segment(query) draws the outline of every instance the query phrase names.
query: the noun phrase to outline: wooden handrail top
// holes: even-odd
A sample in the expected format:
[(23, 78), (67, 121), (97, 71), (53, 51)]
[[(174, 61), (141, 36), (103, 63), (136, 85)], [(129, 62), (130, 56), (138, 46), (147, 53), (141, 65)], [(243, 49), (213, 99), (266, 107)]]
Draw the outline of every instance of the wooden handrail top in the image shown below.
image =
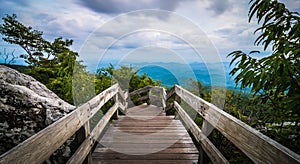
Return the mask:
[(150, 91), (148, 90), (152, 88), (152, 86), (146, 86), (144, 87), (134, 91), (130, 92), (129, 95), (132, 96), (146, 92)]
[(78, 107), (73, 111), (52, 124), (37, 133), (18, 145), (0, 156), (0, 163), (32, 163), (33, 160), (37, 163), (42, 163), (49, 158), (51, 154), (55, 151), (68, 139), (95, 115), (95, 114), (101, 107), (118, 93), (120, 93), (120, 88), (118, 84), (113, 85), (93, 98), (87, 102)]
[[(174, 107), (177, 114), (199, 144), (201, 150), (205, 151), (213, 163), (228, 163), (228, 161), (222, 154), (213, 144), (208, 137), (212, 129), (216, 129), (220, 132), (255, 163), (300, 163), (300, 155), (297, 154), (268, 137), (241, 121), (210, 103), (195, 95), (178, 85), (175, 85), (167, 94), (164, 88), (155, 86), (147, 86), (129, 93), (122, 91), (119, 84), (115, 84), (110, 87), (77, 108), (73, 111), (26, 140), (12, 149), (0, 156), (0, 163), (32, 163), (33, 160), (37, 163), (42, 163), (46, 160), (68, 139), (75, 134), (83, 137), (78, 148), (75, 153), (67, 163), (81, 163), (90, 156), (90, 152), (95, 142), (111, 119), (118, 117), (118, 110), (125, 114), (130, 96), (134, 96), (140, 94), (144, 95), (135, 97), (136, 101), (145, 101), (154, 103), (159, 102), (156, 108), (164, 112)], [(115, 103), (105, 114), (90, 132), (89, 120), (100, 110), (103, 105), (113, 99)], [(181, 105), (181, 101), (185, 102), (203, 118), (202, 128), (198, 127), (197, 125)], [(203, 156), (200, 151), (199, 156)], [(148, 92), (146, 95), (142, 94)]]
[[(208, 121), (209, 126), (211, 126), (219, 131), (236, 146), (248, 156), (252, 160), (256, 163), (300, 163), (300, 155), (299, 155), (280, 144), (251, 127), (240, 120), (220, 109), (214, 105), (206, 101), (177, 85), (174, 86), (175, 94), (177, 95), (184, 101), (189, 105), (199, 114), (204, 118), (204, 122)], [(174, 105), (176, 107), (176, 101)], [(169, 98), (172, 96), (168, 96)]]

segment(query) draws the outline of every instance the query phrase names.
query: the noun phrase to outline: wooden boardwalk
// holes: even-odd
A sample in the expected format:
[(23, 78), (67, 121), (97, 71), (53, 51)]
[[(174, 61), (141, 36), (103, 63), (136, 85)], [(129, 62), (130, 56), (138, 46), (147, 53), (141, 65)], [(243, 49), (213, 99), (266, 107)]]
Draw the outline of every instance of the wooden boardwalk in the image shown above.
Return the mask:
[(102, 137), (100, 137), (98, 144), (92, 155), (93, 163), (144, 163), (155, 163), (159, 164), (172, 163), (197, 163), (198, 159), (199, 153), (192, 140), (182, 124), (179, 120), (175, 120), (173, 116), (166, 116), (164, 111), (162, 109), (152, 105), (142, 105), (128, 109), (126, 116), (120, 116), (119, 119), (111, 123), (109, 127)]
[[(216, 129), (255, 163), (291, 163), (300, 164), (300, 155), (292, 151), (275, 141), (210, 103), (191, 93), (182, 87), (175, 85), (167, 94), (164, 88), (160, 87), (148, 86), (129, 93), (122, 90), (118, 84), (114, 84), (87, 102), (81, 105), (65, 116), (0, 156), (0, 164), (21, 163), (27, 164), (36, 163), (43, 163), (71, 137), (76, 135), (78, 147), (74, 154), (68, 160), (67, 164), (80, 163), (140, 163), (144, 164), (147, 163), (205, 163), (209, 162), (216, 163), (230, 163), (209, 139), (210, 130)], [(90, 121), (97, 112), (108, 102), (113, 99), (114, 104), (91, 130), (90, 126)], [(198, 126), (181, 105), (180, 101), (189, 105), (197, 114), (203, 118), (202, 128)], [(156, 106), (164, 107), (165, 110), (174, 109), (177, 115), (183, 123), (171, 116), (166, 116), (164, 110)], [(128, 103), (138, 101), (146, 102), (153, 105), (142, 105), (128, 109)], [(200, 153), (196, 148), (183, 124), (189, 129), (190, 133), (199, 147)], [(111, 119), (117, 118), (119, 111), (123, 113), (126, 112), (126, 116), (122, 116), (116, 121)], [(136, 99), (132, 98), (136, 95), (140, 95)], [(93, 149), (96, 143), (98, 143), (95, 149)]]

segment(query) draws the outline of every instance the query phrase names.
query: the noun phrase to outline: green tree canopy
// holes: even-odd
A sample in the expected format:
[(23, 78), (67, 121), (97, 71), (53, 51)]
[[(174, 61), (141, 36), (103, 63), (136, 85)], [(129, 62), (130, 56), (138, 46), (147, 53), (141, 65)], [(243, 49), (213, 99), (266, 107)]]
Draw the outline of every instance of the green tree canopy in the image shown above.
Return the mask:
[(227, 56), (232, 57), (231, 65), (236, 64), (230, 73), (232, 76), (235, 75), (235, 82), (243, 88), (250, 87), (254, 97), (253, 101), (249, 103), (252, 116), (256, 115), (257, 121), (252, 120), (252, 125), (260, 125), (265, 128), (262, 132), (298, 153), (300, 146), (299, 124), (300, 118), (300, 56), (300, 17), (299, 13), (289, 11), (284, 4), (274, 0), (250, 0), (249, 21), (253, 20), (255, 16), (257, 21), (261, 26), (255, 31), (260, 34), (255, 41), (255, 45), (262, 45), (265, 51), (271, 49), (271, 53), (267, 56), (260, 58), (255, 58), (251, 56), (255, 53), (259, 53), (259, 51), (253, 51), (248, 54), (241, 51), (234, 51)]
[[(249, 21), (251, 21), (255, 15), (257, 20), (262, 25), (255, 32), (261, 33), (254, 43), (257, 45), (263, 45), (265, 51), (269, 46), (272, 50), (271, 54), (258, 60), (250, 55), (254, 53), (259, 53), (259, 51), (253, 51), (248, 54), (241, 51), (235, 51), (227, 56), (233, 57), (231, 64), (236, 62), (235, 67), (230, 73), (232, 75), (236, 75), (235, 80), (236, 84), (241, 84), (241, 88), (250, 87), (253, 93), (258, 96), (263, 103), (270, 103), (274, 107), (275, 111), (281, 110), (283, 111), (278, 113), (291, 117), (292, 117), (299, 121), (300, 91), (300, 28), (300, 20), (299, 13), (289, 11), (284, 4), (277, 1), (255, 0), (250, 1)], [(279, 120), (283, 121), (282, 116), (278, 115)]]
[[(19, 56), (25, 60), (25, 62), (29, 64), (29, 69), (27, 73), (46, 85), (49, 89), (53, 91), (59, 96), (65, 100), (71, 103), (73, 102), (72, 91), (72, 75), (75, 63), (81, 65), (81, 63), (76, 60), (78, 56), (77, 52), (73, 51), (69, 48), (72, 44), (74, 40), (67, 39), (63, 39), (61, 36), (53, 40), (55, 41), (48, 41), (43, 37), (43, 33), (44, 32), (32, 29), (32, 27), (23, 25), (22, 23), (17, 20), (17, 16), (15, 14), (11, 15), (7, 15), (6, 17), (2, 18), (4, 23), (0, 25), (0, 34), (2, 34), (2, 39), (7, 42), (11, 44), (15, 44), (20, 46), (26, 53)], [(85, 66), (79, 67), (85, 72)]]

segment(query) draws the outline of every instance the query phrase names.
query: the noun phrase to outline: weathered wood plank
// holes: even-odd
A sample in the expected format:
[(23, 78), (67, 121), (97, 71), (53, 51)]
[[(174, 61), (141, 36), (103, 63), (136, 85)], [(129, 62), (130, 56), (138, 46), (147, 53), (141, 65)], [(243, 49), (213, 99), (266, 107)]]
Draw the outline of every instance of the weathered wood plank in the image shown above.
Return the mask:
[[(99, 110), (103, 105), (106, 102), (115, 94), (117, 93), (118, 85), (119, 84), (115, 84), (88, 102), (82, 105), (75, 110), (49, 126), (34, 135), (10, 150), (0, 156), (0, 163), (32, 163), (33, 160), (37, 163), (41, 163), (48, 159), (52, 153), (56, 150), (69, 138), (91, 118), (95, 112)], [(91, 110), (91, 113), (87, 112)], [(100, 101), (97, 100), (100, 99)]]
[(166, 100), (167, 100), (172, 97), (175, 93), (175, 87), (176, 86), (172, 87), (168, 94), (167, 93)]
[(143, 96), (133, 100), (133, 102), (144, 101), (149, 99), (149, 97), (150, 96), (147, 95)]
[[(42, 163), (57, 149), (69, 138), (84, 124), (81, 122), (80, 118), (84, 117), (87, 119), (89, 115), (85, 114), (79, 116), (79, 111), (76, 110), (54, 123), (50, 125), (46, 128), (18, 145), (9, 151), (4, 154), (0, 156), (0, 163), (30, 163), (35, 160), (37, 163)], [(86, 107), (88, 108), (88, 104)]]
[(126, 107), (127, 109), (126, 105), (124, 106), (120, 101), (118, 105), (121, 110), (122, 113), (125, 114), (126, 114)]
[[(142, 117), (141, 117), (138, 115), (132, 115), (136, 118), (141, 118), (139, 119), (133, 119), (130, 117), (125, 119), (121, 117), (122, 121), (116, 122), (113, 123), (116, 124), (123, 124), (132, 123), (136, 125), (137, 126), (139, 126), (140, 123), (145, 123), (149, 124), (154, 123), (154, 124), (163, 123), (167, 123), (171, 124), (171, 123), (175, 124), (173, 123), (180, 123), (178, 124), (182, 123), (178, 120), (171, 120), (171, 119), (175, 118), (173, 117), (172, 116), (170, 120), (170, 117), (169, 117), (165, 119), (160, 119), (161, 117), (165, 117), (163, 116), (155, 116), (152, 118), (146, 118), (146, 119)], [(150, 114), (149, 112), (148, 114)], [(157, 117), (159, 118), (156, 118)]]
[(159, 127), (165, 127), (180, 126), (180, 123), (168, 122), (155, 122), (151, 124), (150, 124), (146, 122), (143, 123), (141, 122), (138, 124), (128, 122), (125, 122), (121, 123), (113, 124), (116, 126), (129, 126), (144, 127), (150, 127), (154, 126)]
[[(179, 120), (174, 120), (174, 117), (166, 116), (157, 116), (152, 114), (158, 111), (164, 111), (157, 107), (150, 105), (141, 105), (132, 109), (128, 109), (128, 113), (134, 114), (132, 115), (123, 116), (113, 122), (100, 140), (96, 150), (93, 154), (93, 160), (96, 162), (110, 161), (112, 163), (124, 162), (124, 160), (134, 163), (145, 160), (152, 163), (156, 163), (159, 161), (175, 162), (180, 161), (190, 162), (198, 160), (198, 151), (189, 135)], [(143, 114), (148, 116), (135, 115), (135, 113)], [(124, 152), (124, 154), (118, 153), (116, 152)], [(137, 155), (129, 155), (131, 153)]]
[(157, 106), (143, 104), (138, 106), (137, 106), (127, 109), (127, 116), (136, 117), (138, 114), (139, 118), (141, 116), (151, 116), (155, 117), (161, 115), (165, 115), (165, 111), (160, 108), (156, 107)]
[[(81, 145), (84, 141), (90, 134), (90, 125), (88, 120), (76, 133), (76, 137), (77, 139), (78, 145)], [(89, 152), (87, 156), (84, 161), (86, 161), (84, 162), (90, 164), (92, 163), (92, 159), (91, 152)]]
[(128, 92), (126, 91), (124, 92), (119, 86), (118, 93), (122, 99), (123, 101), (127, 101), (128, 96)]
[[(119, 144), (114, 144), (113, 143), (112, 148), (129, 148), (134, 147), (132, 148), (140, 147), (144, 147), (150, 149), (162, 148), (163, 146), (165, 149), (164, 145), (163, 145), (159, 143), (154, 143), (150, 144), (144, 143), (117, 143)], [(178, 142), (173, 144), (168, 148), (188, 148), (195, 147), (194, 143), (180, 143)], [(98, 144), (97, 147), (104, 147), (100, 145), (102, 144)]]
[(229, 163), (225, 157), (222, 154), (213, 144), (202, 132), (200, 129), (195, 123), (189, 116), (181, 107), (175, 100), (174, 105), (174, 106), (179, 115), (187, 126), (195, 138), (201, 145), (202, 147), (207, 153), (213, 163)]
[(145, 87), (144, 87), (129, 93), (129, 96), (132, 96), (146, 92), (147, 92), (153, 87), (151, 86), (147, 86)]
[(168, 111), (174, 107), (173, 101), (172, 103), (168, 104), (168, 105), (165, 109), (165, 111)]
[[(152, 127), (147, 127), (147, 130), (154, 130), (158, 131), (161, 130), (185, 130), (185, 128), (183, 127), (176, 127), (178, 126), (172, 127), (154, 127), (150, 126)], [(116, 127), (116, 129), (125, 131), (128, 130), (134, 130), (138, 128), (136, 127)], [(142, 129), (143, 129), (143, 127), (139, 128)]]
[[(124, 143), (130, 143), (135, 144), (133, 143), (137, 144), (139, 143), (142, 144), (155, 144), (153, 143), (160, 144), (171, 144), (175, 142), (175, 139), (171, 140), (172, 139), (168, 140), (162, 140), (158, 139), (154, 140), (155, 139), (149, 140), (142, 140), (141, 138), (139, 139), (134, 140), (132, 139), (123, 139), (117, 140), (119, 139), (113, 139), (101, 140), (101, 144), (109, 145), (109, 144), (113, 142), (113, 144)], [(191, 139), (189, 138), (187, 139), (181, 139), (177, 141), (180, 141), (180, 143), (186, 143), (184, 144), (193, 143)]]
[(213, 126), (217, 129), (228, 139), (242, 151), (252, 160), (257, 163), (300, 163), (300, 156), (277, 142), (266, 136), (234, 117), (224, 111), (196, 96), (179, 86), (175, 84), (175, 90), (176, 94), (180, 96), (182, 100), (183, 100), (196, 110), (199, 114)]
[[(118, 97), (119, 99), (119, 94), (116, 94), (116, 96), (115, 94), (113, 98), (115, 103), (118, 107), (119, 109), (119, 105), (120, 103)], [(112, 119), (117, 120), (119, 117), (119, 110), (116, 110), (112, 116)]]
[[(147, 137), (143, 138), (151, 141), (164, 140), (180, 140), (178, 139), (186, 140), (190, 140), (190, 138), (187, 133), (182, 135), (183, 136), (178, 135), (174, 135), (174, 133), (166, 133), (168, 134), (158, 135), (151, 135), (151, 137)], [(112, 135), (105, 135), (102, 139), (101, 137), (101, 141), (109, 141), (113, 140), (120, 141), (124, 142), (124, 141), (137, 140), (141, 139), (140, 136), (135, 135), (127, 136), (117, 136), (113, 134), (115, 133), (107, 133)], [(117, 132), (116, 134), (118, 134)]]
[(130, 160), (154, 160), (156, 161), (160, 159), (169, 160), (197, 160), (198, 158), (198, 153), (190, 154), (154, 154), (156, 153), (149, 155), (130, 155), (119, 153), (112, 154), (94, 153), (93, 155), (93, 159), (98, 160), (113, 160), (117, 159)]
[(159, 164), (193, 164), (197, 163), (197, 160), (154, 160), (156, 161), (152, 160), (102, 160), (97, 164), (101, 163), (99, 164), (154, 164), (152, 163)]
[(91, 117), (95, 115), (102, 106), (112, 98), (118, 93), (119, 86), (120, 85), (116, 84), (102, 92), (93, 98), (89, 101), (87, 102), (90, 106), (91, 111), (90, 109), (89, 113), (91, 116)]
[[(208, 121), (204, 120), (203, 121), (201, 130), (203, 134), (207, 137), (209, 137), (209, 135), (210, 135), (214, 128)], [(199, 150), (199, 164), (204, 164), (209, 162), (209, 157), (203, 148), (201, 147)]]
[(116, 111), (117, 111), (118, 107), (117, 103), (113, 105), (101, 119), (97, 124), (93, 130), (90, 135), (81, 145), (69, 160), (67, 163), (82, 163), (91, 150), (94, 144), (109, 121), (110, 119)]
[(135, 116), (134, 118), (132, 117), (122, 116), (121, 115), (119, 119), (122, 120), (134, 121), (145, 120), (167, 120), (174, 119), (174, 116), (153, 116), (149, 115), (151, 116)]
[(162, 91), (162, 106), (165, 111), (167, 99), (167, 94), (165, 88), (161, 87)]
[(204, 135), (208, 137), (210, 135), (214, 128), (207, 120), (203, 120), (201, 131), (202, 131)]
[[(156, 153), (167, 154), (176, 154), (180, 153), (185, 154), (190, 153), (197, 154), (198, 152), (198, 150), (194, 147), (190, 147), (192, 148), (167, 148)], [(118, 150), (121, 152), (129, 152), (127, 153), (134, 152), (132, 153), (139, 151), (143, 152), (148, 149), (147, 147), (141, 148), (142, 147), (135, 148), (137, 147), (131, 147), (127, 148), (119, 148)], [(99, 153), (114, 153), (116, 152), (108, 148), (97, 148), (93, 151)]]
[(128, 105), (127, 100), (129, 93), (128, 95), (128, 91), (121, 91), (123, 90), (119, 87), (118, 93), (120, 98), (121, 98), (121, 101), (119, 101), (119, 105), (120, 111), (124, 114), (126, 113), (127, 105)]

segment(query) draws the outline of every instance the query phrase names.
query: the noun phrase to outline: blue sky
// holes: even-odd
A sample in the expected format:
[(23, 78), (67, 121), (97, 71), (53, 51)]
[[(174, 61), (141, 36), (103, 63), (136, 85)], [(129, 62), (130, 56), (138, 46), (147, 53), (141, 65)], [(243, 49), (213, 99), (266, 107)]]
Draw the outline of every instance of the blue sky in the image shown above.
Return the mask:
[[(74, 40), (74, 44), (71, 48), (79, 53), (81, 60), (90, 67), (98, 64), (104, 61), (114, 60), (120, 63), (129, 61), (136, 62), (213, 62), (226, 61), (231, 60), (226, 58), (227, 54), (235, 50), (251, 51), (252, 50), (262, 50), (262, 47), (256, 47), (253, 43), (258, 34), (254, 35), (253, 32), (258, 26), (255, 21), (249, 23), (247, 14), (249, 8), (248, 1), (232, 0), (150, 0), (78, 0), (12, 0), (0, 0), (0, 17), (4, 17), (7, 14), (17, 14), (19, 21), (28, 26), (32, 26), (33, 28), (44, 32), (44, 37), (49, 40), (59, 37), (69, 38)], [(0, 52), (13, 52), (17, 55), (24, 52), (17, 46), (8, 44), (1, 40), (0, 43)], [(300, 0), (285, 0), (283, 1), (291, 11), (300, 11)], [(269, 54), (268, 50), (262, 54)]]

